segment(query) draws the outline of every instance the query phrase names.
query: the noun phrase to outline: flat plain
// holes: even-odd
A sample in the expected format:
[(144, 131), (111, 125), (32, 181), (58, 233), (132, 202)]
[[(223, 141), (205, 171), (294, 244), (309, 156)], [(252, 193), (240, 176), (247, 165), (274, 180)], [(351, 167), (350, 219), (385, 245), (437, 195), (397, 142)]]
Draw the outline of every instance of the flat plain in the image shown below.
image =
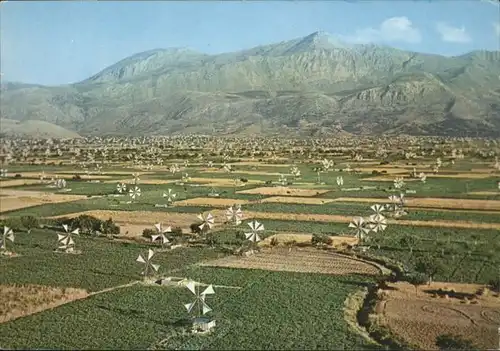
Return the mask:
[[(122, 148), (116, 148), (116, 138), (64, 140), (52, 145), (45, 140), (35, 141), (37, 146), (18, 140), (5, 145), (0, 182), (0, 221), (5, 228), (0, 265), (0, 348), (109, 349), (271, 349), (366, 349), (383, 348), (388, 342), (379, 337), (382, 329), (393, 340), (413, 348), (437, 349), (436, 339), (445, 333), (468, 339), (478, 348), (493, 348), (496, 344), (493, 327), (499, 316), (498, 268), (500, 264), (500, 182), (499, 148), (489, 140), (443, 139), (439, 145), (427, 138), (389, 140), (364, 138), (324, 139), (321, 150), (303, 141), (236, 139), (231, 150), (212, 147), (218, 139), (192, 136), (176, 138), (121, 139)], [(186, 324), (192, 316), (183, 307), (193, 296), (185, 286), (150, 283), (170, 277), (193, 280), (204, 286), (212, 284), (216, 293), (207, 300), (217, 325), (208, 335), (191, 334)], [(151, 262), (161, 267), (146, 280), (137, 257), (147, 255), (149, 248), (155, 252)], [(347, 310), (360, 311), (372, 305), (370, 322), (346, 317)], [(80, 229), (72, 238), (71, 248), (58, 249), (60, 236), (67, 237), (63, 224), (68, 225), (68, 232)], [(428, 279), (415, 287), (407, 282), (418, 273)], [(156, 233), (169, 239), (168, 245), (150, 237)], [(363, 292), (365, 297), (352, 306), (353, 297)], [(154, 225), (159, 223), (170, 231), (158, 232)], [(385, 149), (371, 149), (368, 145), (386, 145)], [(8, 238), (10, 228), (16, 240)], [(264, 230), (256, 230), (256, 221)]]

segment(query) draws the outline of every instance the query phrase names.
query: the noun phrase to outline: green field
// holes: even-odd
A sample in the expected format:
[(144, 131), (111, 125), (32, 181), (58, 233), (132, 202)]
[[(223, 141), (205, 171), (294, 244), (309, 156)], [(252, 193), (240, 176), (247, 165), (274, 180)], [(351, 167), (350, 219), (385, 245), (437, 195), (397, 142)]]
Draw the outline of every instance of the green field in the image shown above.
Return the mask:
[[(351, 202), (335, 202), (318, 205), (267, 203), (257, 201), (269, 196), (238, 194), (241, 190), (278, 185), (279, 176), (247, 174), (245, 170), (288, 174), (291, 167), (271, 164), (255, 166), (234, 164), (232, 174), (207, 172), (194, 162), (174, 176), (168, 170), (168, 164), (140, 176), (141, 196), (130, 204), (128, 193), (121, 197), (107, 196), (116, 194), (116, 183), (131, 179), (137, 169), (128, 169), (124, 166), (105, 166), (102, 174), (111, 176), (112, 183), (91, 183), (84, 180), (66, 180), (73, 195), (87, 195), (86, 199), (65, 203), (45, 204), (2, 213), (7, 224), (15, 227), (15, 242), (6, 245), (21, 256), (12, 258), (0, 257), (0, 285), (29, 284), (87, 289), (93, 296), (52, 309), (0, 324), (0, 348), (103, 349), (375, 349), (373, 345), (351, 328), (344, 318), (344, 302), (348, 295), (374, 283), (374, 277), (356, 276), (333, 276), (321, 274), (201, 267), (196, 263), (221, 257), (243, 244), (242, 234), (248, 231), (248, 220), (255, 219), (264, 225), (265, 231), (259, 235), (263, 238), (280, 233), (324, 234), (338, 236), (354, 236), (347, 223), (287, 220), (286, 214), (335, 215), (352, 217), (372, 215), (371, 203)], [(75, 236), (76, 248), (81, 254), (56, 253), (57, 237), (55, 230), (35, 229), (29, 234), (22, 230), (19, 220), (21, 216), (35, 216), (43, 223), (53, 223), (42, 218), (92, 210), (174, 212), (192, 214), (195, 223), (197, 214), (215, 209), (207, 206), (188, 206), (154, 207), (167, 202), (161, 194), (171, 188), (179, 200), (208, 196), (212, 188), (201, 184), (142, 184), (141, 179), (179, 179), (186, 171), (192, 178), (246, 178), (260, 183), (235, 187), (215, 187), (221, 198), (252, 201), (242, 206), (243, 212), (283, 213), (283, 220), (263, 218), (246, 218), (240, 226), (220, 226), (213, 229), (213, 241), (208, 245), (190, 246), (156, 254), (153, 261), (161, 265), (159, 275), (191, 278), (200, 282), (239, 288), (215, 287), (216, 295), (210, 297), (208, 303), (213, 309), (212, 315), (217, 321), (216, 332), (206, 336), (184, 334), (187, 314), (182, 305), (190, 301), (190, 292), (184, 287), (164, 287), (139, 284), (123, 287), (127, 283), (140, 281), (141, 265), (134, 260), (156, 246), (144, 240), (124, 240), (86, 235)], [(407, 272), (413, 272), (421, 257), (429, 257), (442, 266), (433, 278), (438, 281), (486, 284), (497, 278), (500, 265), (499, 230), (467, 229), (389, 224), (385, 231), (370, 235), (364, 244), (371, 246), (365, 256), (394, 260)], [(313, 184), (318, 180), (312, 164), (299, 164), (301, 179), (286, 176), (299, 188), (329, 190), (314, 198), (365, 197), (385, 198), (399, 192), (391, 182), (363, 180), (373, 175), (369, 167), (361, 174), (333, 171), (321, 173), (322, 184)], [(472, 191), (494, 191), (499, 174), (493, 173), (486, 179), (428, 178), (426, 183), (407, 181), (405, 189), (416, 190), (416, 194), (407, 194), (406, 198), (429, 197), (500, 200), (500, 195), (472, 195)], [(419, 209), (410, 208), (402, 219), (422, 221), (468, 221), (472, 223), (500, 223), (499, 214), (476, 211)], [(16, 172), (83, 172), (74, 166), (62, 165), (33, 166), (9, 165), (9, 176), (0, 181), (11, 180)], [(452, 171), (464, 171), (487, 166), (468, 160), (443, 169), (441, 175)], [(58, 193), (57, 189), (41, 184), (10, 187), (6, 189)], [(348, 162), (338, 157), (333, 168), (345, 168)], [(376, 189), (348, 191), (342, 189), (368, 186)], [(343, 176), (344, 186), (336, 185), (337, 176)], [(183, 160), (169, 161), (176, 162), (183, 168)], [(122, 174), (105, 173), (122, 170)], [(350, 162), (351, 168), (356, 168), (356, 162)]]

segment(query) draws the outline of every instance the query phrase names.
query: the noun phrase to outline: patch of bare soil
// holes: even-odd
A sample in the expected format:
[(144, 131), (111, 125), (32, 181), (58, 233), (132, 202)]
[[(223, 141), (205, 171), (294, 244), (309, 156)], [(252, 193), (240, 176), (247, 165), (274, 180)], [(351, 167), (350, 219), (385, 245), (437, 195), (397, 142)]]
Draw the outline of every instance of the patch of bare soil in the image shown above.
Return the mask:
[(266, 203), (287, 203), (296, 204), (317, 205), (329, 203), (335, 201), (335, 199), (320, 198), (302, 197), (289, 197), (275, 196), (273, 197), (269, 197), (262, 200), (261, 201), (261, 202)]
[(88, 296), (87, 291), (81, 289), (67, 288), (59, 288), (37, 285), (0, 285), (0, 323), (4, 323), (11, 320), (56, 307), (74, 300), (84, 298)]
[[(66, 173), (62, 172), (52, 173), (47, 173), (47, 171), (44, 175), (46, 180), (50, 180), (50, 178), (57, 178), (55, 177), (66, 179), (71, 179), (75, 174), (79, 174), (82, 178), (83, 179), (108, 179), (113, 177), (106, 175), (87, 175), (84, 173), (75, 171), (75, 172)], [(41, 172), (22, 172), (24, 173), (20, 173), (22, 177), (27, 178), (32, 178), (34, 177), (39, 179)]]
[(236, 199), (221, 198), (205, 197), (200, 197), (198, 198), (194, 198), (178, 201), (174, 203), (177, 206), (197, 206), (220, 207), (228, 207), (237, 204), (243, 205), (248, 203), (248, 200)]
[[(270, 245), (272, 239), (275, 238), (279, 245), (290, 241), (294, 241), (299, 244), (302, 243), (311, 243), (312, 235), (303, 233), (279, 233), (268, 237), (257, 244), (265, 247)], [(350, 245), (352, 246), (358, 244), (358, 238), (351, 236), (329, 236), (332, 241), (331, 247), (339, 248), (345, 245)]]
[(307, 197), (307, 196), (311, 197), (325, 193), (329, 191), (325, 189), (301, 189), (279, 186), (274, 187), (262, 187), (250, 189), (239, 191), (236, 193), (247, 194), (256, 194), (276, 196), (302, 196)]
[(0, 213), (44, 204), (67, 202), (85, 199), (88, 198), (84, 195), (57, 194), (48, 192), (26, 191), (1, 188), (0, 191), (3, 196), (0, 202)]
[[(405, 204), (409, 207), (449, 209), (472, 210), (489, 210), (500, 211), (500, 200), (487, 200), (467, 199), (445, 198), (408, 198)], [(335, 202), (356, 202), (379, 203), (388, 203), (391, 201), (387, 198), (362, 198), (340, 197), (335, 199)]]
[(40, 180), (36, 179), (15, 179), (13, 180), (8, 180), (0, 181), (0, 188), (27, 185), (37, 184), (40, 183)]
[[(93, 216), (102, 220), (106, 220), (110, 218), (120, 226), (120, 231), (122, 235), (134, 237), (142, 235), (143, 229), (148, 228), (153, 229), (154, 224), (161, 222), (165, 226), (178, 227), (182, 228), (184, 232), (190, 232), (190, 225), (199, 221), (194, 213), (182, 213), (151, 211), (122, 211), (100, 210), (91, 210), (82, 212), (74, 213), (51, 217), (48, 218), (56, 218), (67, 217), (72, 218), (77, 217), (83, 214)], [(220, 225), (222, 221), (216, 220), (215, 226)]]
[(416, 292), (414, 287), (407, 283), (399, 282), (390, 285), (390, 289), (383, 291), (377, 309), (380, 316), (379, 322), (410, 344), (418, 346), (419, 349), (434, 350), (438, 349), (435, 343), (438, 336), (444, 334), (450, 334), (459, 335), (471, 340), (481, 349), (494, 349), (498, 344), (498, 337), (497, 330), (500, 323), (500, 298), (491, 296), (481, 296), (474, 294), (482, 287), (478, 285), (443, 283), (436, 283), (419, 287)]
[(346, 256), (327, 251), (310, 248), (294, 248), (290, 250), (287, 248), (275, 248), (271, 249), (265, 249), (258, 253), (247, 257), (231, 256), (203, 263), (201, 265), (207, 266), (266, 270), (277, 271), (303, 272), (318, 273), (337, 275), (360, 274), (371, 274), (375, 275), (381, 273), (378, 267), (365, 262), (356, 260)]
[[(430, 173), (428, 170), (424, 172), (428, 178), (441, 178), (464, 179), (481, 179), (488, 178), (492, 176), (492, 174), (484, 173), (471, 173), (473, 172), (450, 174), (436, 174)], [(363, 178), (360, 180), (369, 181), (386, 181), (390, 182), (394, 181), (394, 176), (389, 176), (383, 175), (381, 176), (377, 176), (373, 177)], [(410, 176), (403, 176), (405, 181), (417, 181), (420, 179), (412, 178), (408, 177)], [(408, 170), (404, 171), (408, 173)]]

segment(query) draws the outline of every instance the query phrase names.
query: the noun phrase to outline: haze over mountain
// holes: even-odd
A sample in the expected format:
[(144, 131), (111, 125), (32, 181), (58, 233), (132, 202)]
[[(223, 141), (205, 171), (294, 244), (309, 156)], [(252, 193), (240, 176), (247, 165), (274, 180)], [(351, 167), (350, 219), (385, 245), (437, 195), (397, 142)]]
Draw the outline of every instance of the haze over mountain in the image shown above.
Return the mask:
[(212, 134), (286, 133), (290, 135), (334, 135), (340, 131), (359, 134), (397, 133), (435, 135), (500, 136), (500, 52), (476, 51), (457, 57), (448, 57), (404, 51), (385, 46), (349, 44), (325, 32), (316, 32), (305, 37), (231, 53), (210, 55), (184, 48), (156, 49), (131, 56), (76, 84), (53, 87), (8, 83), (1, 86), (0, 117), (20, 121), (44, 121), (83, 135), (144, 135), (194, 132)]

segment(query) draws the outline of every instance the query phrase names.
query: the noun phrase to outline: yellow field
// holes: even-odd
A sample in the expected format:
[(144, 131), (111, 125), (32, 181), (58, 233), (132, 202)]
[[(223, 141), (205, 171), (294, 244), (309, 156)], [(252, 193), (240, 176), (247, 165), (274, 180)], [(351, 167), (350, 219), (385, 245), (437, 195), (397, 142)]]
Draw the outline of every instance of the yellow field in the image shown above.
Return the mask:
[[(464, 199), (442, 198), (407, 198), (406, 203), (407, 207), (431, 208), (454, 209), (467, 210), (489, 210), (500, 211), (500, 200), (486, 200)], [(335, 202), (356, 202), (379, 203), (390, 203), (389, 198), (360, 198), (340, 197), (335, 199)]]
[(237, 199), (218, 198), (208, 197), (200, 197), (198, 198), (193, 198), (174, 202), (174, 205), (179, 206), (197, 206), (220, 207), (228, 207), (237, 204), (243, 205), (249, 202), (247, 200)]
[(318, 198), (304, 197), (292, 197), (276, 196), (269, 197), (260, 201), (263, 203), (287, 203), (296, 204), (315, 205), (324, 204), (336, 201), (335, 199)]

